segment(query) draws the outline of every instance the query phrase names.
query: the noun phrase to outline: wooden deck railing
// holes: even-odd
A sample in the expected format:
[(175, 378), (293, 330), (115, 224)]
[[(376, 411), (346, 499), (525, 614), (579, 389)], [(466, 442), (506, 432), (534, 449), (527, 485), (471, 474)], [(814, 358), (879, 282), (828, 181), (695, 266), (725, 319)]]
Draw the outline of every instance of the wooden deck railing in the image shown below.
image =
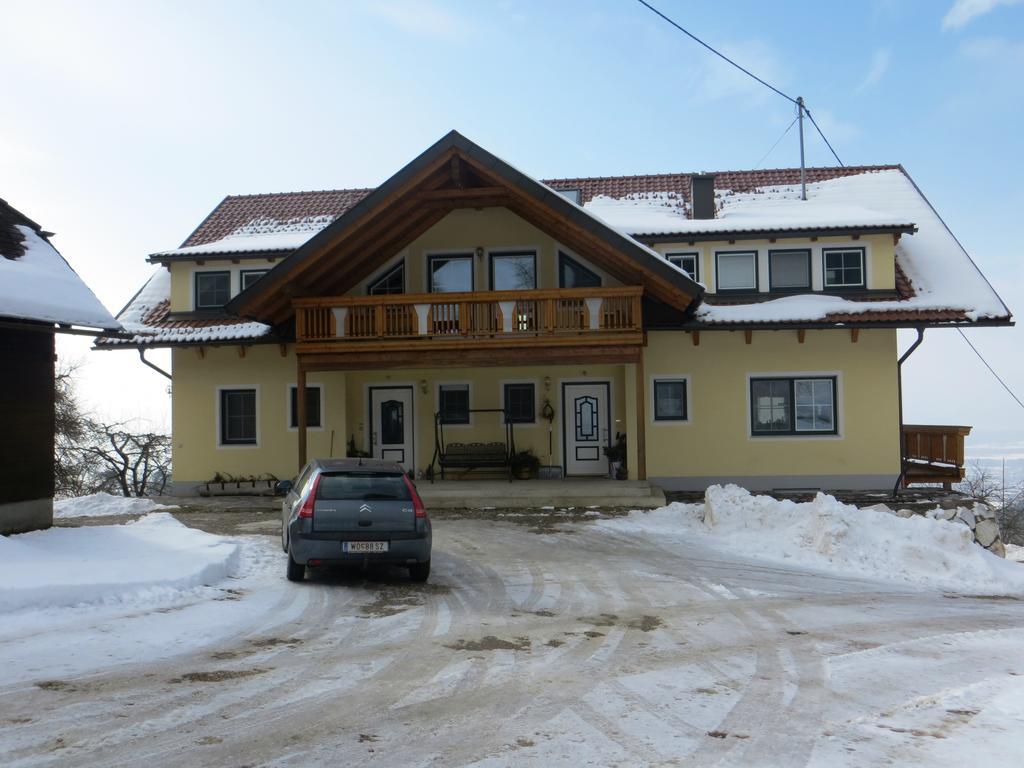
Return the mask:
[(972, 431), (970, 426), (926, 425), (903, 425), (903, 436), (904, 485), (915, 483), (940, 483), (949, 488), (952, 483), (960, 482), (964, 476), (965, 450), (965, 438)]
[(512, 338), (642, 332), (641, 287), (607, 287), (599, 288), (458, 293), (404, 294), (380, 296), (295, 299), (296, 335), (299, 342), (345, 342), (397, 340), (416, 338), (449, 339)]

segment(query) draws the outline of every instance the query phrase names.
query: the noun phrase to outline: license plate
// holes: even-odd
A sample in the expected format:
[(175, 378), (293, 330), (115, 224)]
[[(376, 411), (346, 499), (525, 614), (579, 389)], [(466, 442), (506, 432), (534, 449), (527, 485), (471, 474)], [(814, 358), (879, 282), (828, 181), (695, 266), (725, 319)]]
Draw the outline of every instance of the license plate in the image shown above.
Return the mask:
[(356, 542), (343, 542), (343, 553), (384, 553), (388, 552), (389, 543), (385, 541), (360, 541)]

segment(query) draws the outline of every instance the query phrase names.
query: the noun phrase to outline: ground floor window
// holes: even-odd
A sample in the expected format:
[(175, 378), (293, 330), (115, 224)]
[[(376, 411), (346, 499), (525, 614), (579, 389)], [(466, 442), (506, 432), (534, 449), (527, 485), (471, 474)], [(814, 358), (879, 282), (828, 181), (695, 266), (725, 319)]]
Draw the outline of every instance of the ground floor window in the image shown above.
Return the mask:
[(536, 410), (535, 399), (535, 387), (533, 383), (506, 383), (504, 387), (504, 407), (508, 416), (508, 423), (534, 423)]
[(688, 417), (688, 410), (686, 384), (686, 379), (656, 379), (653, 384), (654, 390), (654, 420), (659, 422), (686, 421)]
[(255, 445), (257, 441), (256, 389), (222, 389), (220, 393), (220, 443), (224, 445)]
[(469, 384), (445, 384), (439, 385), (438, 402), (441, 422), (445, 424), (470, 424)]
[[(322, 389), (319, 385), (306, 386), (306, 427), (318, 428), (323, 426), (322, 417)], [(289, 395), (289, 428), (296, 428), (298, 424), (298, 389), (296, 385), (291, 385)]]
[(751, 433), (756, 436), (767, 436), (813, 434), (837, 434), (836, 405), (836, 377), (770, 377), (772, 378), (751, 378)]

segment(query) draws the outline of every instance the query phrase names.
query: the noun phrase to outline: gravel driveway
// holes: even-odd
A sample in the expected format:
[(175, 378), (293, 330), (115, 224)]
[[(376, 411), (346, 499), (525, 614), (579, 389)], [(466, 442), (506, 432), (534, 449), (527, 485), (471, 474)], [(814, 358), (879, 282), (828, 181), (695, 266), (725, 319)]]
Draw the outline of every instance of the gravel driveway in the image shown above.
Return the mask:
[[(874, 759), (931, 765), (932, 748), (971, 722), (969, 707), (914, 730), (887, 725), (928, 697), (986, 679), (1024, 681), (1024, 604), (1017, 601), (910, 591), (728, 558), (702, 546), (663, 548), (655, 541), (599, 529), (580, 519), (555, 528), (529, 519), (436, 519), (431, 583), (411, 586), (403, 573), (329, 574), (298, 585), (284, 581), (284, 559), (270, 531), (272, 517), (254, 514), (244, 519), (252, 565), (216, 609), (230, 628), (201, 649), (143, 664), (127, 661), (91, 675), (30, 681), (0, 689), (0, 761), (5, 765), (162, 766), (337, 765), (749, 765), (753, 766), (862, 765)], [(232, 526), (212, 518), (205, 525), (221, 530)]]

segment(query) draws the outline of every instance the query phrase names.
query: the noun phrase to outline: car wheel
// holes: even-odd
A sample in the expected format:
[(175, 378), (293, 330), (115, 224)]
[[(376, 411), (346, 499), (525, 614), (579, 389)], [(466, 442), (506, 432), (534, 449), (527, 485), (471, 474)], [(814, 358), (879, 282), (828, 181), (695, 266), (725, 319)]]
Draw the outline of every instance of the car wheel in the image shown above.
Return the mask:
[(425, 583), (428, 579), (430, 571), (430, 560), (423, 563), (419, 563), (409, 566), (409, 572), (411, 580), (418, 583)]
[(304, 564), (296, 563), (290, 553), (288, 554), (287, 579), (294, 582), (304, 581), (306, 568)]

